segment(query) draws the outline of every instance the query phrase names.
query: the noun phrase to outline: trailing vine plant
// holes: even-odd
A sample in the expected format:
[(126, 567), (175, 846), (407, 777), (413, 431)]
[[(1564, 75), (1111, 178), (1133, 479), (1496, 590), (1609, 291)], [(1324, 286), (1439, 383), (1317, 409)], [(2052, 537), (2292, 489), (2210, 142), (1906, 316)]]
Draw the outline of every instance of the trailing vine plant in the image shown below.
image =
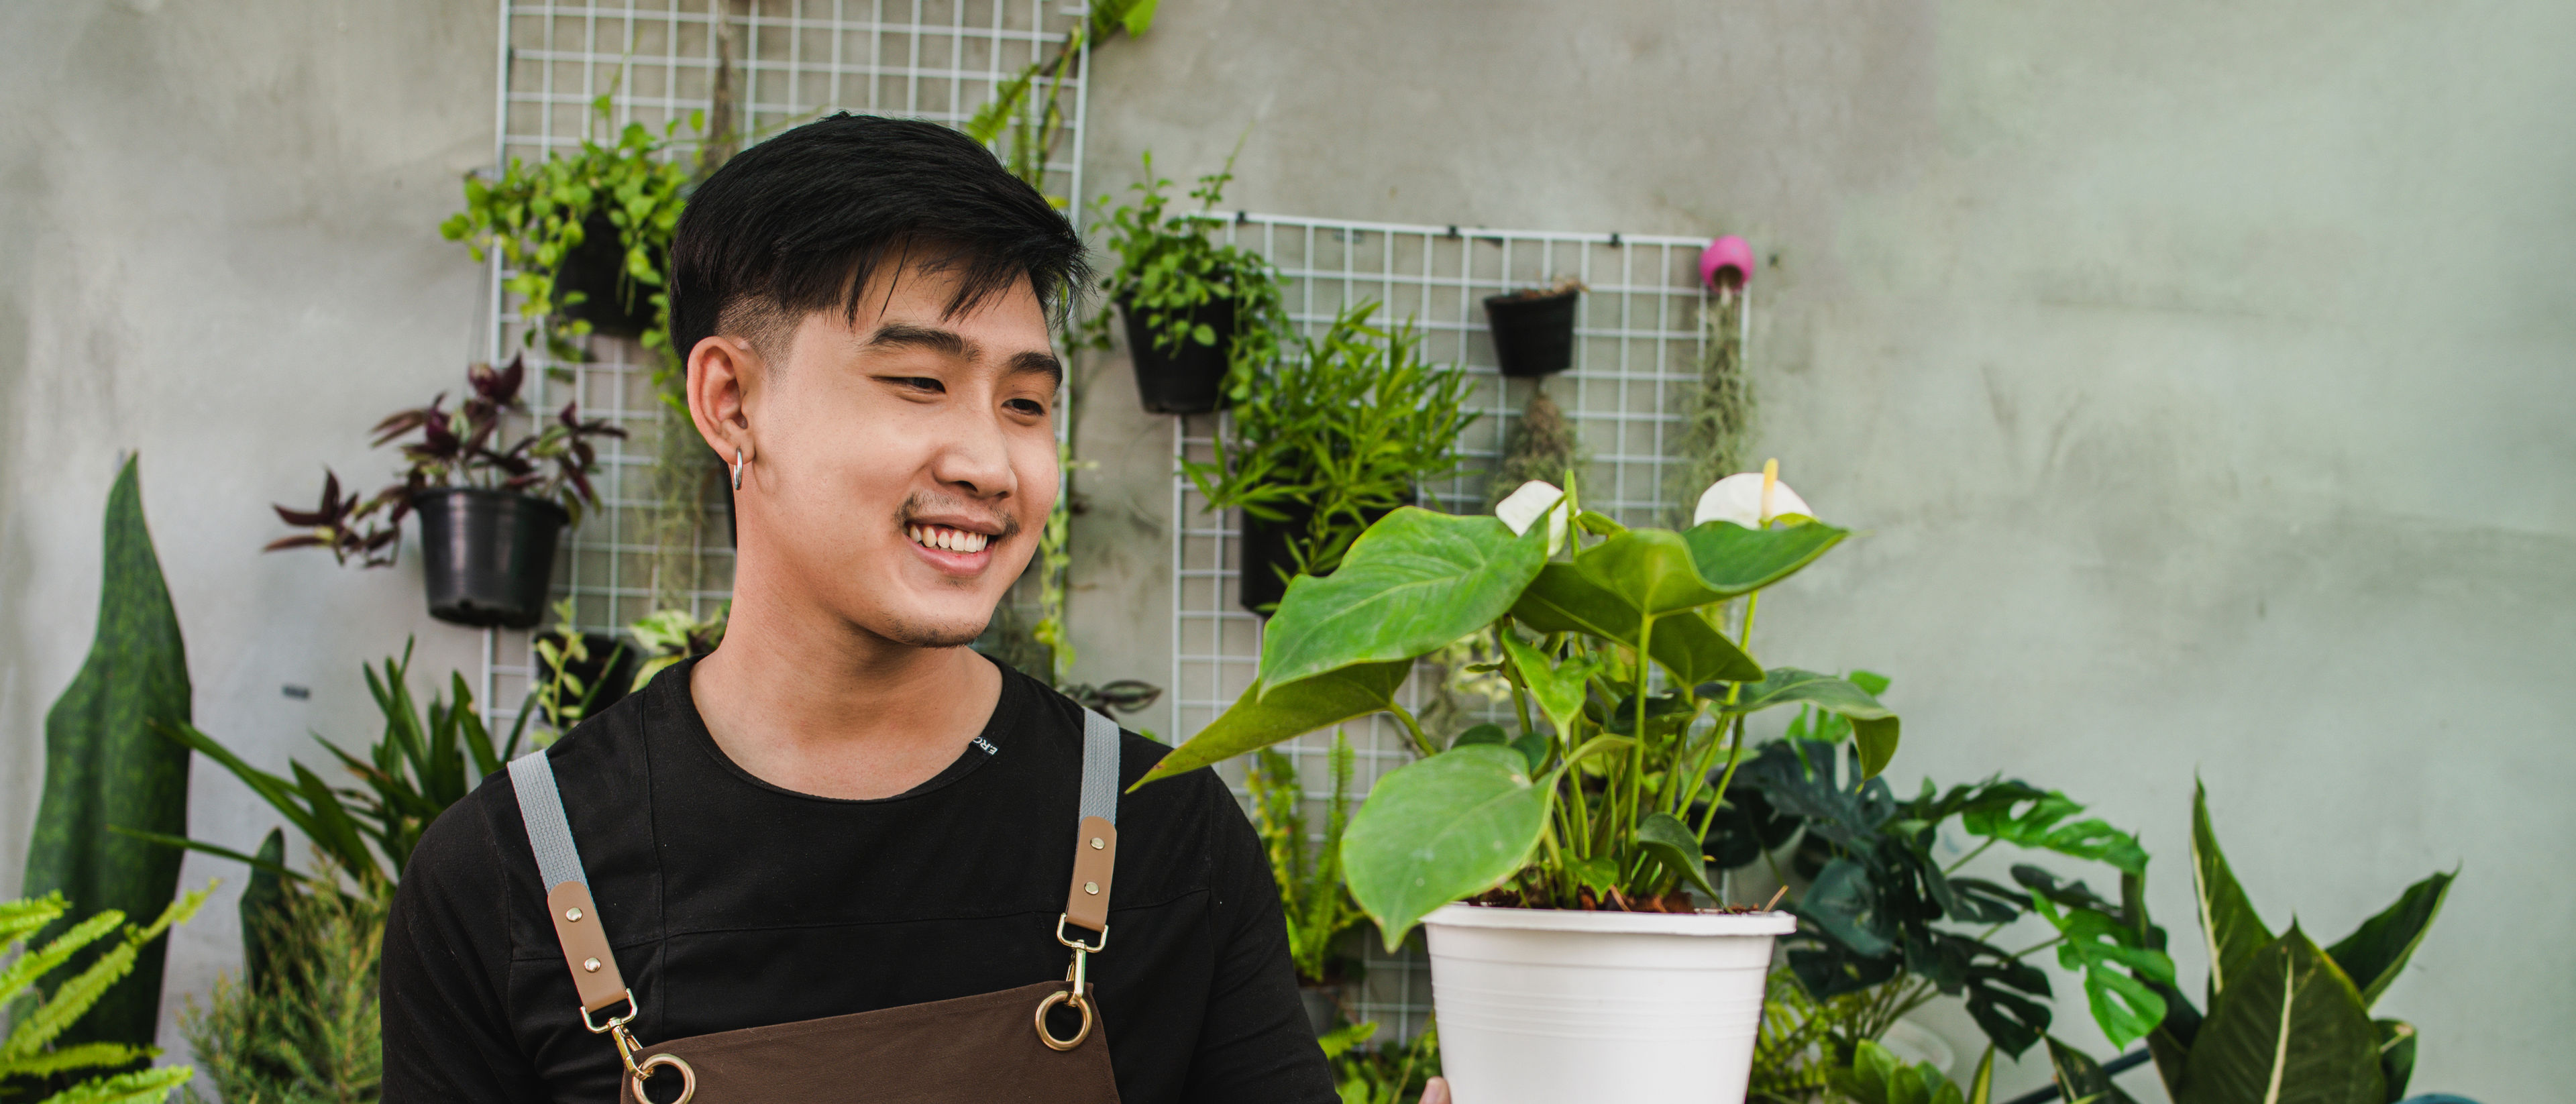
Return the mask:
[[(1679, 456), (1681, 461), (1668, 470), (1667, 501), (1689, 504), (1700, 489), (1730, 473), (1748, 468), (1756, 406), (1744, 368), (1744, 333), (1741, 292), (1722, 293), (1714, 303), (1703, 303), (1700, 313), (1701, 351), (1697, 359), (1698, 383), (1686, 396)], [(1679, 524), (1686, 506), (1677, 506), (1675, 524)]]

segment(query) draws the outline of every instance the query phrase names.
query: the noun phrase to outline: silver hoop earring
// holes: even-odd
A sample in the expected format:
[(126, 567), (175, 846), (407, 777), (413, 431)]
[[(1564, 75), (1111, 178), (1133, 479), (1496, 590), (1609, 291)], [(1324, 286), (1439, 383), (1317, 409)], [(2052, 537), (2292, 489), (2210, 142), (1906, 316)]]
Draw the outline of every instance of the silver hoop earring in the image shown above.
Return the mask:
[(738, 491), (742, 488), (744, 459), (742, 450), (738, 448), (736, 457), (731, 467), (731, 484), (733, 490)]

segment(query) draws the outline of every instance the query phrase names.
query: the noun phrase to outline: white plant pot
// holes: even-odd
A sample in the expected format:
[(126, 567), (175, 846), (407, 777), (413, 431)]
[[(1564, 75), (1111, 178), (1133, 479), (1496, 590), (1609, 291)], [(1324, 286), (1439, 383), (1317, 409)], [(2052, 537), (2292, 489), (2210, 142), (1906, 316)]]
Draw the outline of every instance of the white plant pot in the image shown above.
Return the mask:
[(1520, 909), (1451, 904), (1426, 918), (1442, 1064), (1457, 1104), (1570, 1104), (1593, 1101), (1663, 1104), (1741, 1104), (1745, 1096), (1775, 937), (1797, 930), (1789, 913), (1672, 914)]

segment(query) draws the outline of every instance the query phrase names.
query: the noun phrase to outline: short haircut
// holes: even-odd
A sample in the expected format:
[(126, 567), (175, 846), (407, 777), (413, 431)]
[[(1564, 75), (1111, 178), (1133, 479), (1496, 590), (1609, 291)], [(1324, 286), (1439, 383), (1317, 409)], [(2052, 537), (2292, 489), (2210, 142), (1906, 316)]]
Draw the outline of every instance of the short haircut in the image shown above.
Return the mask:
[(844, 113), (792, 129), (736, 155), (701, 184), (687, 201), (671, 247), (673, 349), (684, 359), (703, 339), (719, 332), (739, 334), (773, 357), (804, 315), (837, 307), (854, 321), (870, 277), (889, 262), (957, 274), (960, 282), (944, 316), (955, 318), (1026, 277), (1043, 310), (1055, 319), (1090, 276), (1082, 243), (1070, 223), (1034, 187), (1011, 175), (991, 153), (962, 133), (934, 123)]

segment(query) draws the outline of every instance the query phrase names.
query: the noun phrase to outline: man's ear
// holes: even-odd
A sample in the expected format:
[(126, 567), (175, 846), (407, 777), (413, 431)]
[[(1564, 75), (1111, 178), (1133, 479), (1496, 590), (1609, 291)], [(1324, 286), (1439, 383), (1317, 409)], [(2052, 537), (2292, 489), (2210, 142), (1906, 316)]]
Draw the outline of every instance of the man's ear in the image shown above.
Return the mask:
[(718, 335), (704, 338), (690, 350), (686, 366), (686, 399), (693, 422), (708, 446), (728, 465), (736, 461), (737, 451), (745, 462), (755, 458), (756, 451), (747, 411), (747, 391), (761, 380), (765, 366), (752, 344), (739, 338)]

